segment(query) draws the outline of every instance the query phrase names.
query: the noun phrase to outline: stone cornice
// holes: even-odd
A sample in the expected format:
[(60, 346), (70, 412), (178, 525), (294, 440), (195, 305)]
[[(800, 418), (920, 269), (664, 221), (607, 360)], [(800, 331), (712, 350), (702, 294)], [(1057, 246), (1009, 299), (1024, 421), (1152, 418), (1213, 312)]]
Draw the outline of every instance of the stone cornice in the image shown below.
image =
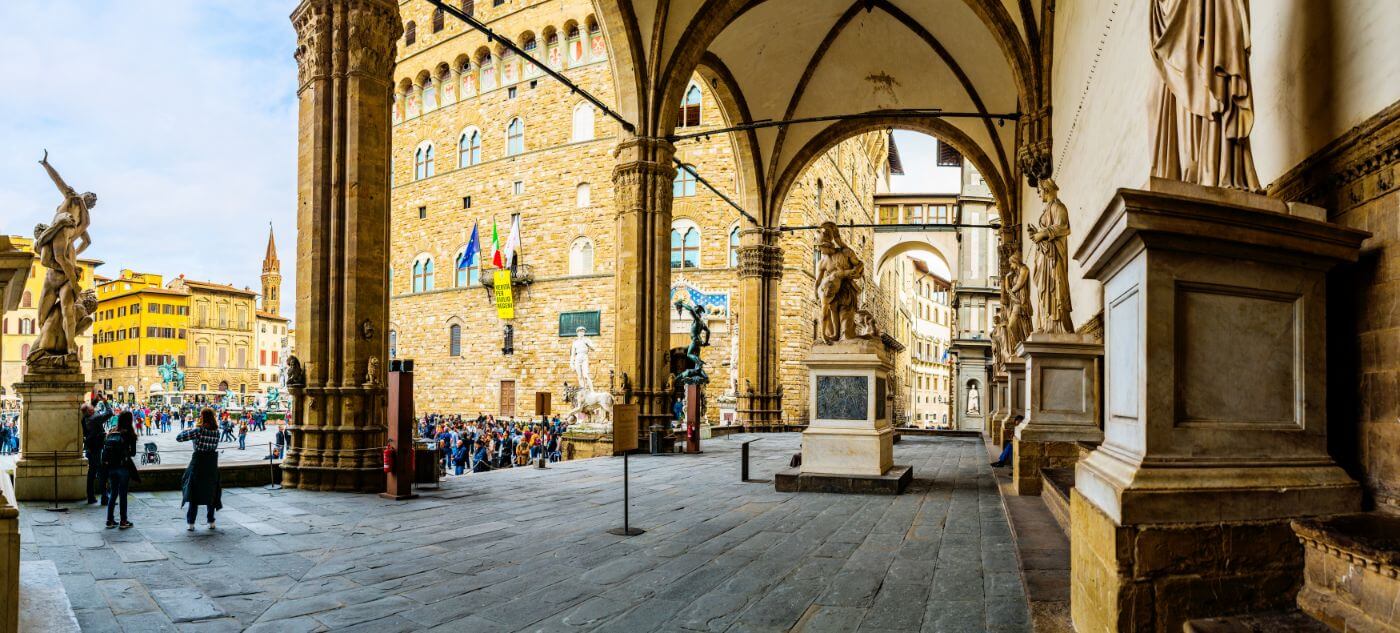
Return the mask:
[(1400, 163), (1400, 101), (1397, 101), (1326, 145), (1299, 163), (1266, 188), (1269, 196), (1289, 201), (1299, 201), (1324, 207), (1334, 216), (1395, 190), (1397, 167)]

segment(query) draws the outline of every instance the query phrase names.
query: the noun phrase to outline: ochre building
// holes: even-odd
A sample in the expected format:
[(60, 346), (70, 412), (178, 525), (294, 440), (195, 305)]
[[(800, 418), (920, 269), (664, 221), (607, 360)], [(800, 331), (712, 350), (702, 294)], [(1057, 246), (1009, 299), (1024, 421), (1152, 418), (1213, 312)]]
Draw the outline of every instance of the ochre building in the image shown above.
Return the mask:
[(167, 388), (157, 368), (173, 360), (180, 367), (186, 366), (190, 319), (190, 294), (183, 290), (166, 288), (160, 275), (123, 269), (116, 278), (97, 285), (98, 311), (93, 327), (97, 389), (119, 401), (144, 404), (152, 401), (151, 396), (174, 397), (173, 384)]

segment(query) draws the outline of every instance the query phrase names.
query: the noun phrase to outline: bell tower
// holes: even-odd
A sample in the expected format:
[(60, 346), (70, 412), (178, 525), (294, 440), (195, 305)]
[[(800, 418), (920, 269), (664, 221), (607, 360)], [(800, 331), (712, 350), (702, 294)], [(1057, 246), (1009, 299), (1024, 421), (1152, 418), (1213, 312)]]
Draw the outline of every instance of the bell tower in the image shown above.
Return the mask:
[(263, 261), (261, 278), (262, 286), (262, 312), (280, 316), (280, 290), (282, 278), (280, 274), (280, 262), (277, 255), (273, 232), (270, 225), (266, 253)]

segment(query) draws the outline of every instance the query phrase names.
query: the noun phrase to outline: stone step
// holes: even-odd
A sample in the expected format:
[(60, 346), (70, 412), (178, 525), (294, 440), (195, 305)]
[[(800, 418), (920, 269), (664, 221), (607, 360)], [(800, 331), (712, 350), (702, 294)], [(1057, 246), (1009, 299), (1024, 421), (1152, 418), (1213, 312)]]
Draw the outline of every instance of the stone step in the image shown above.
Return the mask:
[(1043, 484), (1041, 498), (1062, 531), (1068, 536), (1070, 531), (1070, 492), (1074, 486), (1074, 468), (1042, 468), (1041, 473)]
[(19, 612), (19, 630), (23, 632), (40, 631), (47, 633), (78, 633), (80, 628), (65, 589), (61, 582), (54, 560), (38, 560), (20, 562)]
[(1223, 617), (1188, 620), (1182, 629), (1186, 633), (1333, 633), (1333, 629), (1297, 610), (1291, 610)]

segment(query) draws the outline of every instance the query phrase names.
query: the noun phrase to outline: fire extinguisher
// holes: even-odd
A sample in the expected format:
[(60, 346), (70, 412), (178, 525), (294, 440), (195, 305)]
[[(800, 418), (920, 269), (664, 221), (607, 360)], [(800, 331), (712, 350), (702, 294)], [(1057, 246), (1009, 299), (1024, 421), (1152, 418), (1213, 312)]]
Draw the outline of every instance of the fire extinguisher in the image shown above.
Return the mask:
[(383, 466), (384, 473), (392, 473), (394, 468), (394, 456), (395, 452), (391, 442), (383, 450), (382, 458)]

